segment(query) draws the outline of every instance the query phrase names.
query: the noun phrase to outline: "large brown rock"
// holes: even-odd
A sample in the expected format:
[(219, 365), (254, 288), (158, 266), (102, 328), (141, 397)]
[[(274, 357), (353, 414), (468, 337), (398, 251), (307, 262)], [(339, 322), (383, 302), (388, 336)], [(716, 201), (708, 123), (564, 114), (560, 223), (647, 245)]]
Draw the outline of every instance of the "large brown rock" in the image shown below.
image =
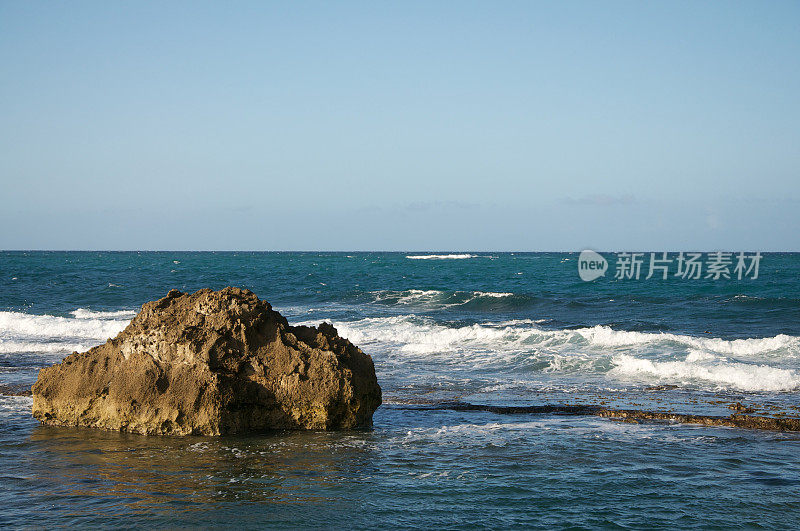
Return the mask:
[(216, 292), (206, 288), (190, 295), (173, 290), (165, 298), (144, 304), (141, 311), (117, 337), (84, 353), (73, 353), (61, 363), (41, 370), (33, 391), (33, 416), (46, 424), (92, 427), (145, 434), (214, 435), (271, 429), (343, 429), (370, 426), (373, 412), (382, 402), (372, 359), (337, 333), (332, 325), (323, 322), (319, 327), (290, 326), (285, 318), (247, 289), (227, 288)]

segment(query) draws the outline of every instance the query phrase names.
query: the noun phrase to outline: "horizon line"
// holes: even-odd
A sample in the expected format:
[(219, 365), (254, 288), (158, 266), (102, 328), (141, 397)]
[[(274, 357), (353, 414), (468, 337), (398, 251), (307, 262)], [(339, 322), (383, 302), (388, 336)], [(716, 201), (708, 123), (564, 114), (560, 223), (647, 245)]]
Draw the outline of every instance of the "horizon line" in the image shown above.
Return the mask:
[(0, 253), (13, 252), (108, 252), (131, 253), (137, 252), (156, 253), (181, 252), (192, 253), (341, 253), (403, 253), (426, 254), (456, 254), (489, 253), (507, 254), (516, 253), (569, 253), (578, 254), (584, 250), (591, 250), (601, 253), (633, 252), (640, 253), (669, 253), (692, 252), (710, 253), (719, 251), (736, 253), (741, 252), (752, 253), (756, 252), (767, 253), (800, 253), (800, 250), (769, 250), (737, 248), (720, 248), (708, 250), (693, 249), (673, 249), (645, 250), (639, 249), (605, 250), (594, 248), (586, 247), (579, 250), (444, 250), (362, 250), (347, 249), (345, 250), (293, 249), (260, 250), (254, 249), (0, 249)]

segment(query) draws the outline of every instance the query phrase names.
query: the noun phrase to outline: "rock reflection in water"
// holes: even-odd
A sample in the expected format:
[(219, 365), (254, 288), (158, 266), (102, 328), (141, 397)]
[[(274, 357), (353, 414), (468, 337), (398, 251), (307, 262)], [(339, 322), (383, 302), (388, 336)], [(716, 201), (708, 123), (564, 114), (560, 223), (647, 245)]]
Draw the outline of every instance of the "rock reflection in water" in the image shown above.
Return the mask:
[(318, 503), (328, 505), (353, 503), (342, 498), (342, 485), (364, 480), (373, 474), (373, 435), (367, 431), (339, 433), (321, 432), (284, 432), (238, 437), (149, 437), (111, 432), (38, 426), (31, 434), (26, 458), (31, 481), (37, 482), (42, 504), (64, 504), (75, 498), (83, 499), (83, 504), (75, 504), (72, 514), (86, 524), (86, 511), (123, 516), (147, 515), (149, 524), (158, 513), (175, 526), (178, 513), (185, 512), (189, 522), (199, 523), (205, 514), (219, 510), (226, 511), (226, 505), (262, 504), (263, 518), (271, 512), (281, 520), (301, 518), (297, 512), (270, 511), (269, 506), (295, 505), (298, 511), (313, 519), (313, 506)]

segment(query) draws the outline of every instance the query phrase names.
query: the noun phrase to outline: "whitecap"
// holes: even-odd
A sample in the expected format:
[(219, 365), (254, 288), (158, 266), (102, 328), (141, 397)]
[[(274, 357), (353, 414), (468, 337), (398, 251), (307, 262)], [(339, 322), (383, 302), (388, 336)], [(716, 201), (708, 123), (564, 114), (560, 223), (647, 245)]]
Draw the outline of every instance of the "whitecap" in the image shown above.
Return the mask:
[(100, 343), (94, 342), (78, 343), (58, 341), (52, 342), (16, 341), (12, 340), (0, 339), (0, 354), (32, 353), (39, 354), (68, 354), (76, 351), (83, 352)]
[(9, 339), (22, 337), (51, 339), (68, 338), (104, 339), (115, 336), (128, 324), (128, 319), (122, 320), (79, 318), (71, 318), (48, 315), (34, 315), (17, 312), (0, 312), (0, 338)]
[(0, 417), (21, 416), (29, 417), (33, 404), (33, 399), (29, 396), (10, 396), (0, 395)]
[(400, 315), (391, 317), (378, 317), (333, 323), (339, 333), (383, 361), (393, 371), (410, 364), (407, 370), (418, 371), (422, 363), (452, 379), (465, 371), (489, 369), (536, 379), (538, 374), (591, 376), (596, 382), (599, 377), (609, 382), (636, 379), (648, 382), (686, 383), (714, 390), (722, 388), (751, 391), (786, 391), (796, 389), (800, 380), (800, 337), (781, 335), (772, 337), (729, 340), (674, 334), (620, 331), (603, 325), (576, 329), (545, 329), (535, 320), (516, 320), (460, 326), (449, 326), (419, 315)]
[(112, 312), (99, 312), (93, 316), (91, 310), (78, 309), (70, 313), (76, 317), (64, 317), (49, 315), (35, 315), (18, 312), (0, 312), (0, 353), (67, 353), (75, 351), (84, 351), (114, 337), (126, 327), (133, 312), (128, 311)]
[(617, 355), (612, 360), (615, 366), (609, 373), (614, 376), (636, 377), (658, 381), (685, 384), (697, 383), (710, 385), (720, 389), (734, 389), (744, 391), (792, 391), (800, 387), (800, 375), (795, 369), (786, 369), (759, 364), (751, 364), (731, 361), (704, 353), (693, 352), (682, 361), (666, 361), (662, 362), (639, 358), (624, 354)]
[(136, 315), (136, 311), (132, 310), (104, 311), (95, 311), (83, 308), (79, 308), (69, 313), (77, 319), (131, 319)]
[(464, 259), (475, 258), (479, 255), (469, 254), (434, 254), (432, 255), (407, 255), (406, 258), (409, 259), (423, 260), (428, 259), (434, 260), (457, 259)]
[(514, 293), (506, 292), (460, 291), (427, 290), (413, 289), (406, 290), (381, 290), (371, 292), (375, 303), (393, 303), (399, 305), (416, 305), (421, 307), (440, 308), (449, 308), (466, 304), (482, 298), (489, 299), (500, 299), (514, 296)]

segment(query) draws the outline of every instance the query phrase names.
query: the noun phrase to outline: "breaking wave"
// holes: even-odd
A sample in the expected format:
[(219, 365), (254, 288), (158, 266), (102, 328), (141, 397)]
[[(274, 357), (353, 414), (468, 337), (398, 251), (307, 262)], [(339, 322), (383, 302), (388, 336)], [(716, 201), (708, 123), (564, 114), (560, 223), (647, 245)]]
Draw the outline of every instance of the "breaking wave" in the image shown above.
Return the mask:
[(516, 298), (515, 293), (505, 292), (460, 291), (426, 290), (411, 289), (407, 290), (382, 290), (370, 292), (373, 303), (384, 305), (413, 306), (423, 309), (441, 309), (484, 303), (497, 303), (501, 299)]
[(82, 308), (79, 308), (69, 313), (77, 319), (131, 319), (136, 315), (136, 311), (132, 310), (108, 311), (94, 311)]
[(393, 365), (429, 363), (446, 373), (450, 370), (501, 370), (511, 373), (595, 374), (609, 379), (649, 383), (658, 382), (713, 389), (732, 389), (744, 391), (788, 391), (800, 388), (798, 360), (800, 356), (800, 338), (786, 335), (763, 338), (738, 339), (704, 338), (675, 334), (619, 331), (606, 326), (598, 326), (575, 329), (544, 329), (537, 321), (521, 320), (459, 326), (442, 324), (420, 316), (404, 316), (368, 318), (355, 321), (333, 322), (341, 335)]
[(797, 370), (729, 361), (724, 358), (703, 353), (692, 352), (682, 361), (666, 361), (662, 362), (638, 358), (624, 354), (615, 356), (612, 360), (616, 367), (610, 371), (611, 375), (623, 377), (639, 377), (645, 379), (651, 379), (660, 383), (665, 382), (678, 384), (696, 382), (704, 382), (719, 389), (730, 388), (746, 391), (791, 391), (800, 387), (800, 375)]
[(72, 312), (73, 318), (48, 315), (32, 315), (19, 312), (0, 312), (0, 353), (26, 352), (31, 353), (56, 353), (82, 351), (104, 342), (108, 339), (115, 336), (126, 327), (130, 319), (125, 317), (132, 316), (132, 312), (91, 312), (87, 310), (79, 309)]
[(434, 260), (457, 259), (464, 259), (475, 258), (479, 255), (469, 254), (434, 254), (432, 255), (407, 255), (406, 258), (409, 259), (422, 260), (429, 259)]

